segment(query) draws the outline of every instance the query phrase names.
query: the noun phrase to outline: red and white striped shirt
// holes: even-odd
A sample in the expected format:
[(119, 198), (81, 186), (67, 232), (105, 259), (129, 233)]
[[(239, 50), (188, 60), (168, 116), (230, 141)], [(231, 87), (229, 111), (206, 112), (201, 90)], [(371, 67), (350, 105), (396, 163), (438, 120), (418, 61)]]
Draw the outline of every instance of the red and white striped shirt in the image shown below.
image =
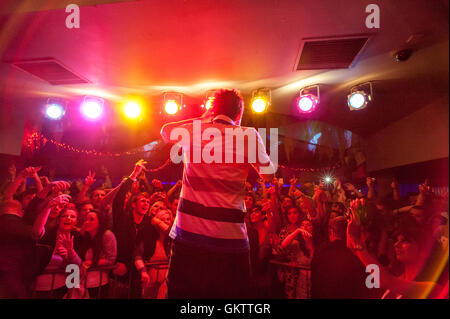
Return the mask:
[[(273, 165), (267, 153), (261, 137), (255, 128), (236, 126), (230, 118), (219, 114), (212, 122), (201, 123), (201, 136), (197, 133), (197, 140), (191, 139), (189, 143), (182, 143), (184, 163), (183, 183), (176, 218), (170, 233), (170, 237), (185, 244), (223, 252), (234, 252), (249, 251), (249, 246), (246, 227), (244, 221), (244, 209), (245, 185), (249, 170), (252, 166), (257, 169), (261, 166)], [(203, 157), (198, 161), (199, 154), (203, 155), (211, 140), (203, 140), (205, 129), (215, 128), (222, 133), (221, 141), (222, 161), (208, 163)], [(256, 162), (252, 163), (251, 156), (247, 153), (252, 148), (247, 146), (253, 142), (251, 138), (247, 138), (244, 146), (237, 147), (233, 139), (224, 138), (227, 129), (237, 129), (242, 128), (243, 131), (255, 135), (256, 151)], [(194, 131), (199, 123), (192, 122), (178, 126), (187, 130), (191, 137), (195, 136)], [(235, 158), (238, 154), (243, 155), (244, 160), (239, 163), (235, 160), (231, 163), (224, 163), (224, 159)], [(178, 142), (170, 139), (170, 133), (163, 130), (162, 135), (165, 141)]]

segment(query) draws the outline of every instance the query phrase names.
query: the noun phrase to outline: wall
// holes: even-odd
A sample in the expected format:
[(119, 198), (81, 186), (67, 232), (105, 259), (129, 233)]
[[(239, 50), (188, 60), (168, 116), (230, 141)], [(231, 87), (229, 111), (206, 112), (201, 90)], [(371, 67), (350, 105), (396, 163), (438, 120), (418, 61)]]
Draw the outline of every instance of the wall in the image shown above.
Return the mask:
[(372, 172), (383, 169), (448, 157), (449, 153), (449, 102), (448, 96), (424, 107), (402, 119), (391, 124), (387, 127), (374, 134), (367, 139), (367, 151), (366, 149), (368, 170)]

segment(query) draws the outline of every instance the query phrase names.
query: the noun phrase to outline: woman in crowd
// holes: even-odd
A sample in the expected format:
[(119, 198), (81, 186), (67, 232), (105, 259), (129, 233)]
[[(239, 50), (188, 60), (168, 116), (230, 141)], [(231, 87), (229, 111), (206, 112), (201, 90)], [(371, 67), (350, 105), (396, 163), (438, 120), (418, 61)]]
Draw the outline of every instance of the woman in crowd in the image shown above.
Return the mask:
[(161, 210), (165, 210), (167, 209), (167, 205), (165, 201), (157, 200), (151, 206), (149, 210), (149, 215), (152, 217), (156, 216)]
[[(168, 234), (173, 222), (171, 211), (167, 209), (159, 209), (151, 219), (151, 225), (148, 225), (145, 232), (138, 239), (138, 243), (135, 252), (135, 266), (141, 273), (142, 285), (144, 289), (143, 297), (153, 299), (164, 299), (166, 294), (167, 288), (165, 279), (167, 272), (167, 265), (169, 260), (171, 240)], [(157, 232), (157, 237), (153, 236), (146, 236), (147, 233), (152, 233)], [(149, 267), (144, 266), (146, 261), (152, 265)]]
[(299, 299), (308, 298), (309, 294), (310, 279), (307, 272), (298, 267), (309, 267), (313, 256), (314, 251), (312, 239), (313, 233), (313, 228), (312, 223), (301, 215), (297, 207), (289, 208), (287, 216), (288, 224), (282, 228), (279, 236), (281, 243), (279, 253), (286, 258), (290, 266), (280, 268), (279, 275), (280, 281), (284, 283), (285, 291), (285, 296), (289, 299)]
[[(271, 277), (269, 263), (272, 256), (272, 250), (275, 244), (278, 243), (278, 232), (281, 227), (281, 222), (278, 186), (278, 180), (274, 179), (270, 188), (266, 192), (264, 187), (264, 194), (262, 200), (255, 205), (251, 200), (250, 202), (253, 208), (246, 223), (248, 228), (247, 232), (249, 237), (252, 274), (252, 289), (255, 297), (266, 298), (272, 296), (270, 289), (271, 283)], [(252, 194), (249, 198), (254, 198)], [(268, 195), (270, 195), (270, 199), (267, 199)]]
[[(430, 242), (427, 237), (423, 232), (417, 221), (411, 218), (407, 218), (402, 221), (396, 235), (396, 241), (394, 246), (396, 262), (400, 266), (394, 273), (379, 264), (378, 260), (368, 250), (362, 237), (361, 216), (361, 211), (364, 211), (364, 206), (360, 203), (352, 203), (352, 208), (350, 211), (350, 221), (348, 226), (347, 235), (348, 247), (352, 249), (365, 266), (372, 264), (379, 265), (379, 280), (375, 282), (382, 287), (385, 292), (380, 298), (435, 298), (441, 295), (443, 288), (434, 282), (433, 278), (434, 272), (428, 272), (428, 266), (427, 264), (430, 251)], [(437, 265), (432, 265), (433, 269)]]
[(91, 201), (85, 201), (79, 205), (79, 211), (78, 226), (81, 227), (84, 223), (86, 220), (87, 215), (89, 212), (94, 210), (94, 206)]
[(112, 231), (107, 228), (105, 218), (98, 210), (93, 210), (86, 213), (85, 221), (82, 227), (82, 236), (78, 251), (83, 260), (82, 266), (87, 270), (85, 286), (88, 290), (90, 298), (104, 298), (108, 297), (108, 270), (91, 270), (100, 267), (106, 267), (114, 265), (117, 253), (117, 244), (116, 239)]
[(56, 231), (51, 231), (46, 234), (41, 242), (53, 247), (52, 254), (49, 262), (42, 273), (36, 279), (34, 290), (36, 298), (61, 298), (67, 293), (66, 280), (67, 275), (65, 271), (68, 264), (75, 264), (80, 266), (82, 261), (76, 252), (75, 247), (78, 242), (78, 231), (76, 227), (78, 214), (77, 210), (72, 208), (64, 208), (61, 212), (58, 218), (58, 225)]
[(257, 231), (258, 235), (258, 249), (259, 263), (263, 262), (269, 258), (271, 253), (271, 244), (269, 222), (265, 213), (264, 215), (263, 207), (259, 205), (254, 205), (250, 215), (250, 226)]

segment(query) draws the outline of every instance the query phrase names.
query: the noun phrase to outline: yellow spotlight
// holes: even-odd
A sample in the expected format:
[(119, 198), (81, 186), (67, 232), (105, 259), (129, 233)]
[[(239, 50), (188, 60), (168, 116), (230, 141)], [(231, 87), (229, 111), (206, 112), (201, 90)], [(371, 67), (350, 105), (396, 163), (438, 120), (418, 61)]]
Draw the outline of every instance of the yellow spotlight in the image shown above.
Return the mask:
[(168, 100), (165, 105), (165, 110), (167, 114), (172, 115), (176, 114), (178, 112), (179, 108), (179, 106), (176, 101), (172, 100)]
[(262, 113), (266, 111), (269, 107), (271, 103), (271, 90), (268, 88), (259, 88), (261, 89), (254, 90), (252, 93), (251, 106), (254, 112), (257, 113)]
[(267, 107), (267, 101), (264, 99), (260, 97), (256, 98), (252, 101), (252, 109), (257, 113), (261, 113), (265, 111)]
[(209, 97), (205, 104), (206, 111), (207, 110), (209, 110), (213, 105), (214, 97)]
[(134, 119), (139, 118), (142, 112), (142, 109), (140, 105), (136, 102), (132, 101), (127, 103), (126, 104), (124, 107), (124, 113), (127, 118)]

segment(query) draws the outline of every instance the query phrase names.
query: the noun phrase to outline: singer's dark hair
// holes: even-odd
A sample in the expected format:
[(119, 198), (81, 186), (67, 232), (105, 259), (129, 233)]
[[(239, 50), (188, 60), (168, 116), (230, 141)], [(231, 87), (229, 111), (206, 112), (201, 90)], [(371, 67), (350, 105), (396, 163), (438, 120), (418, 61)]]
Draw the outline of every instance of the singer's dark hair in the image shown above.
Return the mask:
[(233, 89), (221, 89), (216, 92), (214, 96), (213, 109), (215, 115), (221, 115), (219, 114), (225, 115), (229, 117), (234, 121), (241, 112), (243, 108), (243, 99), (241, 95), (237, 90)]

